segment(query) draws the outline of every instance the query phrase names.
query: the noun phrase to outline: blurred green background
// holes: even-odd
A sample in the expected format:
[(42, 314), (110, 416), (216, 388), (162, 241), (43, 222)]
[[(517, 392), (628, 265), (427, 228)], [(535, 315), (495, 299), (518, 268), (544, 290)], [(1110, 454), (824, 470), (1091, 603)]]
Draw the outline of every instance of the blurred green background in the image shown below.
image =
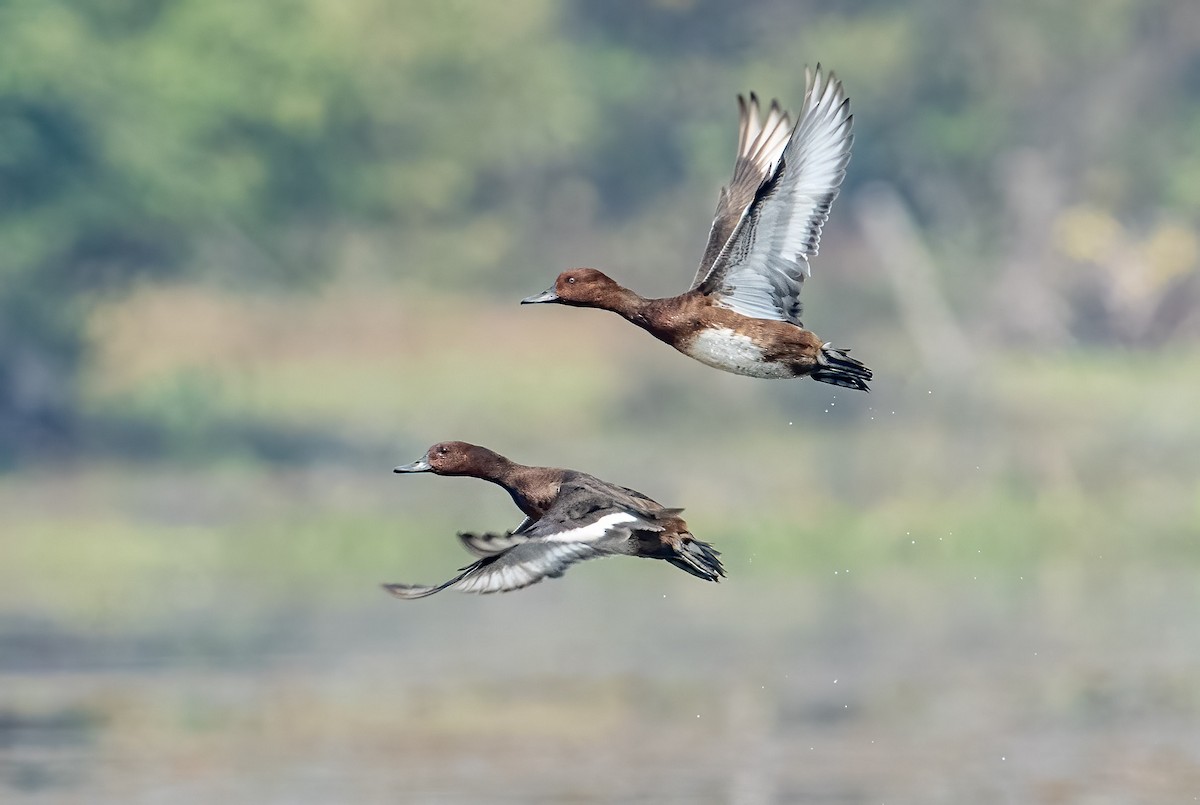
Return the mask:
[[(1192, 0), (958, 3), (671, 0), (530, 0), (424, 3), (401, 0), (10, 0), (0, 5), (0, 800), (26, 802), (732, 802), (1190, 802), (1200, 791), (1200, 9)], [(687, 360), (607, 313), (516, 307), (566, 266), (596, 265), (646, 295), (675, 295), (689, 282), (733, 155), (738, 91), (800, 105), (805, 64), (822, 63), (843, 78), (855, 110), (855, 154), (805, 291), (806, 323), (874, 368), (873, 393), (729, 376)], [(707, 586), (660, 563), (608, 560), (511, 596), (392, 601), (379, 581), (437, 582), (466, 561), (453, 532), (511, 527), (521, 518), (501, 491), (476, 481), (392, 476), (389, 468), (450, 437), (482, 443), (525, 463), (577, 467), (683, 507), (696, 534), (724, 551), (728, 581)]]

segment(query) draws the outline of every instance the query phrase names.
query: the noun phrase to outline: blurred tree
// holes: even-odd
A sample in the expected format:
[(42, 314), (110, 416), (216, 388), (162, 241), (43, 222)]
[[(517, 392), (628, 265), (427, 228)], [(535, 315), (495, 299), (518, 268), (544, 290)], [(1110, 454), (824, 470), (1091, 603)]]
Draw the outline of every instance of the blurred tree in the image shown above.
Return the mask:
[(75, 377), (83, 356), (83, 329), (90, 300), (142, 276), (163, 276), (187, 266), (198, 234), (224, 220), (249, 233), (273, 218), (295, 221), (323, 202), (328, 161), (311, 158), (321, 138), (305, 108), (312, 75), (321, 73), (320, 63), (308, 68), (294, 54), (306, 49), (285, 3), (269, 11), (233, 3), (166, 3), (136, 0), (107, 4), (32, 1), (6, 3), (0, 11), (0, 229), (5, 246), (0, 278), (0, 451), (43, 446), (70, 438), (75, 420)]
[[(538, 0), (495, 6), (452, 2), (432, 8), (417, 2), (287, 0), (253, 5), (233, 0), (123, 0), (98, 5), (87, 0), (14, 0), (0, 6), (0, 374), (0, 457), (70, 441), (77, 420), (76, 376), (85, 356), (84, 328), (91, 302), (140, 278), (200, 272), (248, 282), (303, 282), (327, 271), (348, 231), (390, 224), (410, 236), (461, 225), (485, 176), (551, 157), (582, 130), (561, 80), (566, 50), (545, 34), (554, 7)], [(497, 131), (519, 131), (533, 109), (544, 114), (548, 97), (567, 98), (520, 142), (495, 137)]]
[[(589, 235), (613, 264), (674, 265), (698, 258), (701, 237), (674, 222), (685, 215), (701, 221), (730, 165), (733, 93), (751, 89), (797, 104), (806, 62), (824, 61), (846, 80), (855, 104), (857, 141), (846, 196), (873, 180), (891, 185), (927, 244), (933, 277), (961, 319), (1003, 342), (1163, 338), (1186, 330), (1179, 293), (1193, 299), (1200, 285), (1191, 233), (1200, 219), (1200, 6), (1190, 0), (1073, 0), (972, 5), (943, 0), (860, 0), (835, 7), (809, 0), (763, 0), (734, 5), (707, 0), (448, 0), (285, 0), (252, 4), (236, 0), (7, 0), (0, 8), (0, 455), (70, 439), (79, 410), (75, 378), (86, 357), (84, 330), (91, 302), (143, 278), (204, 276), (238, 284), (303, 285), (349, 263), (430, 286), (511, 290), (542, 282), (560, 257), (587, 259)], [(1079, 250), (1055, 241), (1085, 231), (1059, 211), (1090, 210), (1147, 247), (1145, 277), (1103, 303), (1114, 324), (1103, 333), (1094, 326), (1095, 293), (1078, 291)], [(1037, 300), (1035, 313), (993, 300), (996, 288)], [(1171, 302), (1147, 314), (1154, 293)]]

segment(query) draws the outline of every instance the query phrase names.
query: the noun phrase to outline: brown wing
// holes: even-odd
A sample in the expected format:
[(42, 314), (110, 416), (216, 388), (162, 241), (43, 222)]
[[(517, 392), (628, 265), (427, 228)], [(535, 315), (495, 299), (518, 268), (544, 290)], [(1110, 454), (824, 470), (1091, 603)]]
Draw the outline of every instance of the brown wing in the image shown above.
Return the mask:
[(706, 248), (692, 287), (696, 287), (708, 275), (712, 265), (736, 227), (746, 209), (754, 200), (759, 187), (774, 173), (777, 162), (787, 142), (791, 129), (790, 116), (781, 109), (777, 101), (772, 100), (765, 119), (761, 120), (758, 97), (752, 92), (748, 101), (739, 94), (739, 135), (736, 160), (733, 175), (729, 185), (722, 188)]

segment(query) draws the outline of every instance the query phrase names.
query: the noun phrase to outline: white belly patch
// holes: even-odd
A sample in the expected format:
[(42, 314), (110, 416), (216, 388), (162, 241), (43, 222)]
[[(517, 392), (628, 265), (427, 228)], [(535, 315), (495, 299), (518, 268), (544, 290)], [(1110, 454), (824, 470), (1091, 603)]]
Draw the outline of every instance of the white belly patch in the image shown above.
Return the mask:
[(763, 378), (789, 378), (795, 375), (788, 365), (776, 362), (764, 362), (762, 351), (750, 337), (726, 328), (706, 328), (700, 332), (691, 344), (688, 353), (692, 357), (710, 366), (737, 374)]

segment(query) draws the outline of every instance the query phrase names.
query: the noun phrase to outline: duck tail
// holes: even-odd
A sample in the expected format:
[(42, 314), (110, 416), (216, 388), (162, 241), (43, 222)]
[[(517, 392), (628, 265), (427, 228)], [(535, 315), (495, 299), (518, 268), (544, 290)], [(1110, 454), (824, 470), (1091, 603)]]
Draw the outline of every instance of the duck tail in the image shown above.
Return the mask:
[(850, 349), (836, 349), (828, 342), (823, 344), (818, 354), (816, 367), (810, 372), (811, 377), (817, 381), (869, 392), (867, 381), (872, 379), (873, 373), (865, 364), (849, 356)]
[(720, 578), (725, 576), (724, 568), (719, 558), (720, 552), (716, 550), (709, 544), (695, 539), (689, 536), (681, 539), (671, 556), (666, 557), (669, 562), (680, 569), (706, 581), (718, 582)]

